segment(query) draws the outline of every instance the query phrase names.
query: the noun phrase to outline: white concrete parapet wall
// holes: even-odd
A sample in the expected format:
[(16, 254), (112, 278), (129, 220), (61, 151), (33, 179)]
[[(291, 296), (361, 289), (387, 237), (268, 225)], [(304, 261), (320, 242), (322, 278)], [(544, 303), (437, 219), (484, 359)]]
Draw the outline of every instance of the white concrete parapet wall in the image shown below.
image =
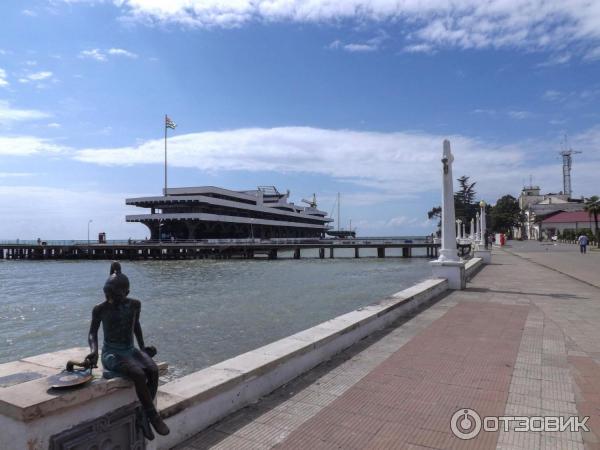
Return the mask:
[(157, 450), (168, 449), (235, 411), (257, 400), (347, 348), (379, 329), (383, 328), (447, 290), (448, 284), (446, 279), (430, 279), (395, 294), (375, 304), (361, 308), (280, 340), (165, 384), (159, 388), (158, 406), (172, 433), (167, 436), (157, 436), (156, 440), (148, 443), (148, 449)]
[(476, 273), (482, 269), (484, 265), (484, 261), (480, 258), (475, 257), (468, 260), (465, 265), (465, 275), (467, 280), (472, 279)]

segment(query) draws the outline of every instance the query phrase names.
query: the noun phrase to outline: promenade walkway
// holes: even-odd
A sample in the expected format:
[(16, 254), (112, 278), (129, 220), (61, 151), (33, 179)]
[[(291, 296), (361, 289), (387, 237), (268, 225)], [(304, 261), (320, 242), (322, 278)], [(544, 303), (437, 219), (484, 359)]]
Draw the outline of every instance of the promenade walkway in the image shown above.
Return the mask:
[[(186, 450), (210, 448), (229, 449), (406, 449), (410, 450), (425, 449), (600, 449), (600, 288), (500, 249), (494, 252), (494, 262), (482, 270), (463, 291), (452, 292), (425, 310), (371, 337), (251, 406), (205, 430), (177, 448)], [(460, 440), (451, 434), (450, 419), (459, 408), (472, 408), (482, 416), (502, 415), (517, 416), (589, 416), (590, 432), (482, 432), (473, 440)]]

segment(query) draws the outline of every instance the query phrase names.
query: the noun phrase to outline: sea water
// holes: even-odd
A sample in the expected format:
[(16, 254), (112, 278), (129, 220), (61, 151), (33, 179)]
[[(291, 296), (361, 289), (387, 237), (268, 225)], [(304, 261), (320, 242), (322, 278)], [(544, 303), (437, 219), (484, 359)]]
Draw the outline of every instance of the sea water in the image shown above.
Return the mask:
[[(155, 345), (159, 352), (156, 359), (170, 363), (169, 378), (183, 375), (269, 343), (383, 298), (431, 276), (431, 271), (426, 258), (339, 258), (331, 259), (228, 260), (122, 261), (123, 271), (131, 280), (131, 296), (142, 301), (141, 323), (147, 345)], [(93, 306), (103, 300), (102, 288), (107, 277), (110, 263), (106, 261), (16, 261), (0, 260), (0, 363), (75, 346), (87, 346), (87, 334)]]

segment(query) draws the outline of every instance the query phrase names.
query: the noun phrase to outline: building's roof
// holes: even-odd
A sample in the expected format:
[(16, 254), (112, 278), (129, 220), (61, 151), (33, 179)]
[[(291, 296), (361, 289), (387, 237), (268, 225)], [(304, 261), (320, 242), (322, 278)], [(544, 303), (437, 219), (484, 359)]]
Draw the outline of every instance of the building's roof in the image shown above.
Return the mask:
[(568, 203), (568, 201), (560, 198), (560, 197), (551, 196), (539, 202), (538, 204), (563, 204)]
[(593, 220), (587, 212), (583, 211), (571, 211), (569, 212), (561, 212), (545, 219), (541, 222), (544, 224), (553, 223), (564, 223), (587, 222)]
[(544, 214), (535, 214), (535, 222), (537, 223), (545, 221), (549, 218), (565, 212), (566, 211), (560, 210), (555, 210), (557, 211), (552, 211), (548, 213)]

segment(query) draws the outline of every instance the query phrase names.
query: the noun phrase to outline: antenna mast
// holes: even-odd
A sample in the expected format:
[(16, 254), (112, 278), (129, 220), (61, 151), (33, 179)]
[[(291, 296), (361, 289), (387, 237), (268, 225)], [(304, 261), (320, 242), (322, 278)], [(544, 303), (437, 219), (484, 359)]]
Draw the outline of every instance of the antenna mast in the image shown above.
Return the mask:
[(337, 225), (338, 227), (338, 231), (340, 231), (340, 220), (341, 222), (340, 213), (340, 194), (338, 191), (337, 200), (337, 211), (338, 221)]
[(581, 151), (575, 151), (570, 148), (567, 149), (566, 136), (565, 137), (564, 146), (560, 154), (563, 158), (563, 194), (570, 198), (572, 194), (571, 177), (572, 159), (572, 155), (582, 153)]

